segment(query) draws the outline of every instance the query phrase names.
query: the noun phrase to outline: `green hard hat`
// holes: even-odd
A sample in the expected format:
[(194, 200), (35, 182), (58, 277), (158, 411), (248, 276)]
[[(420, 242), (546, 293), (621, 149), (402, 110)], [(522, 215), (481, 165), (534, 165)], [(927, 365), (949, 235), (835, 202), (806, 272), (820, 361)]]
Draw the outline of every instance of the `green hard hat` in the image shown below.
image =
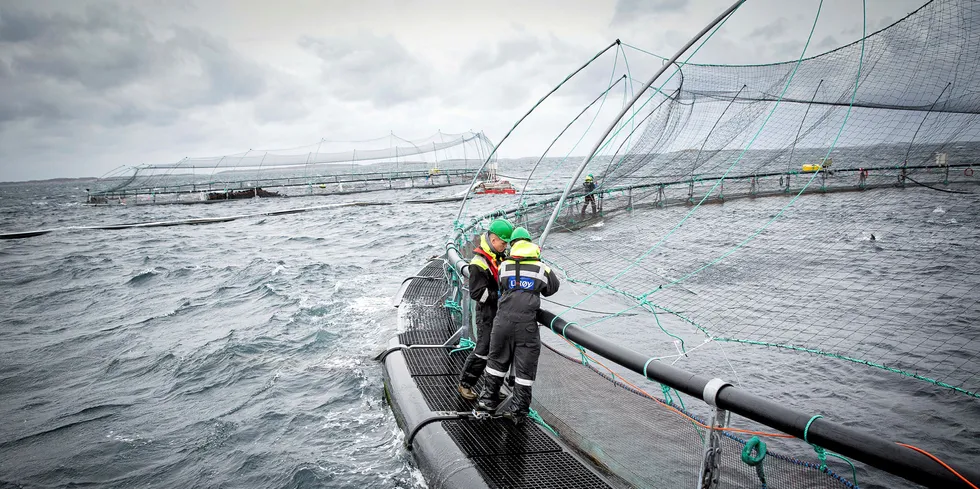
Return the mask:
[(513, 230), (513, 227), (511, 223), (504, 219), (499, 218), (492, 221), (488, 229), (489, 232), (495, 235), (504, 241), (510, 241)]
[(523, 227), (518, 227), (514, 229), (511, 235), (510, 240), (512, 243), (519, 240), (524, 240), (531, 241), (531, 236), (527, 229)]

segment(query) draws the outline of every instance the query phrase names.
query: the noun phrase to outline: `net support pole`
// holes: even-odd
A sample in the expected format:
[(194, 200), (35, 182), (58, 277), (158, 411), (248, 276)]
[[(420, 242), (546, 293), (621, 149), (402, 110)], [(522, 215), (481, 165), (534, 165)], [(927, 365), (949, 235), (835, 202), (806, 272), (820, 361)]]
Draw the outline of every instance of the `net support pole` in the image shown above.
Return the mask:
[(579, 178), (605, 140), (619, 122), (625, 115), (647, 91), (654, 82), (692, 46), (703, 36), (739, 7), (746, 0), (738, 0), (719, 15), (690, 40), (651, 77), (629, 102), (623, 107), (618, 115), (607, 128), (604, 133), (598, 140), (566, 185), (538, 242), (539, 246), (543, 247), (546, 239), (573, 185)]
[(535, 109), (569, 80), (588, 66), (599, 57), (613, 47), (618, 45), (622, 42), (618, 39), (597, 53), (590, 59), (580, 67), (571, 73), (550, 91), (546, 94), (520, 118), (492, 149), (490, 153), (472, 180), (468, 191), (460, 205), (456, 218), (457, 221), (461, 218), (466, 204), (466, 198), (472, 193), (472, 189), (481, 173), (491, 161), (500, 146), (509, 136)]

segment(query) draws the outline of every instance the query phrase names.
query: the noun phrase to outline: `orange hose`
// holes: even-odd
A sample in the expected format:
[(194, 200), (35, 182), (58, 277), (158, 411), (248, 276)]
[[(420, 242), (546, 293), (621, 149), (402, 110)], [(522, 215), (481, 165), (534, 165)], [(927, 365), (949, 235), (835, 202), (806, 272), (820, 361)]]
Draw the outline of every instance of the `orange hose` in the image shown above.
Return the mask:
[[(611, 369), (581, 349), (579, 350), (584, 356), (605, 369), (613, 376), (650, 399), (655, 401), (660, 405), (689, 420), (697, 426), (710, 430), (711, 427), (686, 414), (674, 407), (666, 404), (627, 380)], [(940, 459), (925, 450), (919, 448), (905, 443), (895, 442), (900, 446), (914, 450), (930, 458), (941, 465), (955, 475), (965, 483), (972, 489), (980, 489), (977, 486)], [(715, 428), (719, 431), (725, 431), (737, 433), (778, 438), (796, 438), (790, 434), (777, 433), (768, 433), (749, 430), (730, 428)], [(569, 344), (578, 348), (574, 343), (566, 338), (562, 337)]]
[(956, 470), (951, 467), (937, 457), (926, 451), (917, 447), (907, 444), (896, 442), (899, 445), (916, 451), (934, 460), (959, 478), (973, 489), (978, 489), (978, 486), (974, 484), (956, 471)]

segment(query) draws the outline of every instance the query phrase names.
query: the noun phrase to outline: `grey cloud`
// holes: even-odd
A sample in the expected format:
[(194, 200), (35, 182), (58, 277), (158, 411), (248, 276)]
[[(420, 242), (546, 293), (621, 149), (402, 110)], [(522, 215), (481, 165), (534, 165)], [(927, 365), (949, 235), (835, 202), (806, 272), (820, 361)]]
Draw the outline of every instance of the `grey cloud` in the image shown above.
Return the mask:
[(0, 7), (0, 42), (20, 42), (29, 40), (38, 36), (41, 32), (39, 28), (41, 24), (38, 18), (30, 14), (10, 15), (5, 8)]
[(612, 24), (619, 24), (632, 22), (642, 17), (685, 10), (690, 0), (617, 0), (612, 21)]
[(5, 97), (0, 100), (0, 126), (4, 123), (24, 119), (60, 119), (64, 117), (62, 110), (56, 105), (42, 101), (26, 101)]
[(837, 39), (833, 36), (826, 36), (820, 41), (813, 45), (815, 49), (812, 53), (824, 52), (835, 49), (841, 45)]
[(477, 51), (469, 55), (462, 63), (462, 71), (466, 74), (478, 74), (498, 68), (510, 63), (520, 63), (542, 50), (542, 41), (531, 35), (521, 35), (520, 37), (503, 41), (497, 44), (496, 48)]
[(304, 36), (298, 40), (298, 45), (318, 57), (322, 64), (324, 83), (336, 98), (353, 101), (367, 101), (378, 107), (388, 107), (435, 94), (431, 67), (411, 54), (396, 40), (391, 36), (380, 37), (365, 32), (355, 38), (345, 37), (333, 37), (327, 38)]
[(0, 12), (0, 46), (10, 53), (9, 64), (0, 73), (5, 79), (7, 101), (2, 104), (3, 120), (19, 117), (66, 120), (84, 118), (87, 122), (115, 126), (146, 122), (155, 124), (175, 121), (174, 110), (259, 96), (265, 89), (265, 75), (262, 69), (230, 48), (226, 42), (198, 29), (178, 28), (160, 29), (134, 10), (106, 4), (89, 5), (80, 15), (51, 14), (7, 8)]
[(768, 39), (785, 34), (788, 21), (785, 17), (781, 17), (761, 27), (755, 29), (747, 36), (750, 38), (759, 38)]
[[(465, 90), (452, 90), (446, 101), (451, 104), (482, 109), (513, 109), (527, 106), (539, 97), (545, 94), (604, 46), (585, 47), (573, 44), (554, 35), (538, 36), (521, 29), (517, 35), (472, 54), (462, 63), (459, 75), (465, 79)], [(557, 98), (587, 93), (591, 98), (603, 90), (608, 82), (614, 49), (601, 59), (566, 83), (551, 102)], [(481, 94), (474, 98), (473, 93)]]
[(203, 70), (208, 88), (202, 92), (201, 104), (217, 103), (232, 99), (255, 97), (264, 92), (267, 86), (265, 69), (245, 59), (231, 48), (225, 40), (216, 38), (199, 29), (180, 29), (176, 31), (177, 35), (167, 46), (174, 47), (176, 52), (197, 57), (197, 62)]
[[(790, 61), (794, 61), (798, 59), (803, 50), (805, 42), (801, 40), (786, 40), (782, 41), (772, 42), (769, 47), (771, 53), (773, 53), (772, 59), (776, 59)], [(809, 46), (805, 55), (812, 56), (820, 53), (823, 50), (814, 49), (813, 46)]]
[(301, 96), (303, 89), (295, 84), (291, 79), (282, 78), (270, 80), (270, 90), (256, 101), (254, 105), (254, 112), (257, 122), (262, 123), (296, 122), (308, 116), (311, 112), (311, 108), (306, 99)]

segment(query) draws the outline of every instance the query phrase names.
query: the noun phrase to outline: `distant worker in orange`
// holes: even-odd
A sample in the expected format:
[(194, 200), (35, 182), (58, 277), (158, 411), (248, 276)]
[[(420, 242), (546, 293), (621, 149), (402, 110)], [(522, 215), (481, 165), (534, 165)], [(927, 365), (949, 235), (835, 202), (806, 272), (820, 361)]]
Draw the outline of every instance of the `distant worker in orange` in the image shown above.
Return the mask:
[(597, 211), (597, 206), (594, 194), (593, 193), (596, 187), (593, 176), (592, 174), (588, 174), (584, 182), (583, 186), (586, 193), (584, 204), (581, 213), (581, 219), (585, 218), (586, 209), (588, 208), (589, 203), (591, 203), (592, 211), (592, 216), (594, 217)]

